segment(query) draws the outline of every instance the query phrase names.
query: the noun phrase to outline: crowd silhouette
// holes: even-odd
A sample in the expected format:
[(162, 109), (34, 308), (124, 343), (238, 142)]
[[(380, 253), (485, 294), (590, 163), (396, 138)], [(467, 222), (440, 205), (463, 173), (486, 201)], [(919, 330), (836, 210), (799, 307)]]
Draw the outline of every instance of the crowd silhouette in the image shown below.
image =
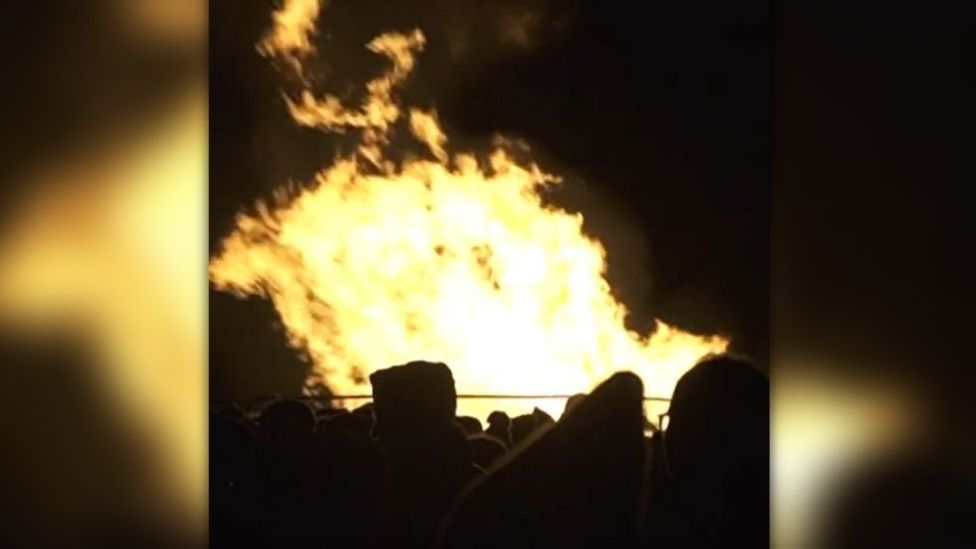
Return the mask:
[(482, 420), (456, 414), (456, 392), (450, 368), (442, 363), (413, 362), (371, 374), (373, 401), (354, 410), (316, 408), (297, 400), (276, 400), (251, 414), (233, 405), (211, 410), (210, 542), (213, 547), (297, 548), (352, 546), (369, 548), (574, 547), (765, 547), (769, 545), (769, 379), (745, 360), (727, 355), (706, 357), (680, 379), (671, 399), (667, 429), (646, 431), (641, 380), (630, 373), (617, 373), (587, 395), (573, 395), (558, 422), (541, 410), (512, 418), (498, 410)]

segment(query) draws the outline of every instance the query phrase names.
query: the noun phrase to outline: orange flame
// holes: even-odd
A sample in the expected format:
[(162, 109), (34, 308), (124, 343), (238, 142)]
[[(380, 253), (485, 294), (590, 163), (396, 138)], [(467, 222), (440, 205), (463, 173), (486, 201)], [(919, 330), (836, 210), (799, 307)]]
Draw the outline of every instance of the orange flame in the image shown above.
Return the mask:
[[(357, 154), (341, 158), (319, 172), (312, 183), (292, 196), (280, 191), (271, 203), (258, 203), (255, 214), (242, 214), (209, 268), (214, 287), (241, 295), (261, 295), (272, 299), (293, 346), (307, 351), (314, 368), (307, 387), (323, 383), (338, 394), (369, 393), (368, 373), (414, 359), (439, 360), (451, 365), (459, 392), (517, 394), (568, 394), (587, 391), (617, 370), (632, 370), (642, 377), (649, 395), (670, 396), (677, 379), (703, 355), (726, 350), (727, 339), (692, 335), (661, 322), (649, 337), (626, 329), (626, 307), (615, 300), (605, 276), (605, 251), (600, 243), (582, 232), (583, 217), (543, 203), (539, 190), (560, 180), (532, 163), (520, 163), (500, 144), (482, 162), (472, 154), (448, 152), (448, 140), (433, 112), (410, 109), (408, 130), (429, 149), (434, 160), (413, 158), (397, 164), (383, 155), (390, 131), (403, 115), (393, 93), (409, 74), (425, 41), (419, 29), (409, 34), (383, 34), (367, 46), (392, 61), (392, 69), (367, 84), (367, 97), (358, 108), (345, 107), (334, 95), (317, 99), (306, 89), (299, 102), (287, 102), (293, 118), (301, 125), (333, 131), (362, 130)], [(459, 411), (484, 417), (496, 404), (482, 401), (460, 401)], [(558, 416), (564, 403), (542, 400), (530, 403)]]
[(311, 54), (314, 50), (311, 40), (321, 7), (321, 0), (286, 0), (280, 9), (272, 14), (273, 26), (257, 46), (259, 52), (266, 56), (282, 56), (287, 58), (299, 68), (302, 57)]

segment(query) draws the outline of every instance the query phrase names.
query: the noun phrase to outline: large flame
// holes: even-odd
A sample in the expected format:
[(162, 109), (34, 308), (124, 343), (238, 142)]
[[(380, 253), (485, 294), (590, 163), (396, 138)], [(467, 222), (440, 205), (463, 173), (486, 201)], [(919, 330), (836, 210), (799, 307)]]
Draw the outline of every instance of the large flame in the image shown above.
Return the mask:
[[(272, 299), (293, 346), (307, 351), (313, 365), (308, 387), (323, 383), (336, 394), (369, 393), (369, 372), (415, 359), (444, 361), (451, 366), (460, 392), (506, 394), (569, 394), (587, 391), (617, 370), (632, 370), (643, 378), (648, 395), (670, 396), (677, 379), (703, 355), (726, 350), (726, 338), (694, 336), (659, 321), (654, 332), (647, 337), (626, 329), (626, 308), (614, 298), (605, 276), (605, 251), (601, 244), (584, 233), (582, 216), (545, 204), (539, 191), (560, 181), (534, 164), (519, 161), (501, 140), (485, 158), (452, 152), (435, 113), (410, 108), (405, 117), (394, 92), (406, 80), (425, 41), (420, 30), (408, 34), (384, 33), (367, 46), (393, 63), (391, 69), (367, 84), (365, 100), (357, 107), (347, 107), (335, 96), (316, 97), (308, 89), (287, 105), (297, 124), (332, 131), (361, 130), (357, 151), (325, 167), (302, 191), (279, 191), (270, 203), (258, 203), (255, 213), (238, 215), (236, 230), (224, 240), (221, 253), (211, 261), (210, 272), (214, 287), (241, 295), (261, 295)], [(431, 157), (392, 162), (385, 153), (391, 133), (403, 127), (428, 149)], [(461, 400), (460, 411), (485, 416), (498, 403)], [(565, 403), (557, 400), (526, 402), (558, 415)]]

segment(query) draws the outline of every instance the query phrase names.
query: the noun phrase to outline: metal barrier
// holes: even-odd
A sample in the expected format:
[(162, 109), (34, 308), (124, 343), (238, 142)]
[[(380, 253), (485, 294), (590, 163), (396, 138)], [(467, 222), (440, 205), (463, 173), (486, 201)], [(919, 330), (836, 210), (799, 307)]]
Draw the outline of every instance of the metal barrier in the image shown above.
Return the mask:
[[(515, 400), (566, 400), (575, 395), (556, 394), (516, 395), (494, 394), (458, 394), (457, 399)], [(355, 394), (353, 395), (325, 395), (301, 397), (297, 400), (316, 402), (342, 400), (373, 400), (373, 394)], [(272, 402), (278, 398), (272, 397), (258, 397), (249, 408), (249, 415), (256, 417), (261, 406), (255, 404), (259, 401), (265, 401)], [(671, 402), (670, 398), (651, 396), (646, 396), (642, 398), (646, 402), (659, 402), (666, 403)], [(669, 415), (666, 413), (656, 414), (658, 421), (655, 427), (666, 428), (665, 418)]]
[[(525, 399), (546, 400), (567, 399), (575, 395), (515, 395), (493, 394), (458, 394), (457, 399)], [(371, 395), (324, 395), (313, 397), (306, 397), (302, 400), (370, 400), (374, 397)], [(671, 398), (647, 396), (642, 399), (646, 401), (670, 402)]]

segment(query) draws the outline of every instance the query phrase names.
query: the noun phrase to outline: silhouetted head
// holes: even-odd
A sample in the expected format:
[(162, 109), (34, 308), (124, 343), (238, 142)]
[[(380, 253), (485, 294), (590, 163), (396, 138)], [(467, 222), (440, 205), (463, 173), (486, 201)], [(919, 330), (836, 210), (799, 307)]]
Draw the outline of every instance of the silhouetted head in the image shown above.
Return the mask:
[(511, 419), (504, 411), (494, 411), (488, 416), (487, 421), (490, 428), (500, 428), (506, 430), (510, 429)]
[(469, 416), (458, 416), (455, 420), (456, 424), (460, 427), (466, 436), (474, 435), (483, 432), (483, 427), (481, 423), (477, 418)]
[(349, 411), (342, 408), (324, 408), (317, 411), (316, 415), (319, 420), (327, 420), (333, 417), (345, 413)]
[(512, 444), (517, 444), (530, 435), (538, 426), (538, 417), (533, 414), (526, 414), (515, 417), (512, 421), (511, 428), (511, 434)]
[(502, 442), (506, 448), (511, 444), (511, 420), (505, 412), (499, 411), (493, 411), (488, 418), (488, 427), (485, 432)]
[(555, 422), (551, 415), (537, 407), (535, 407), (532, 413), (536, 418), (536, 423), (538, 427), (554, 424)]
[(279, 396), (275, 395), (270, 395), (266, 396), (261, 396), (252, 400), (245, 411), (245, 416), (255, 418), (259, 418), (262, 412), (269, 406), (283, 399)]
[(211, 451), (211, 455), (215, 457), (222, 452), (226, 454), (235, 454), (250, 446), (253, 435), (245, 423), (240, 419), (211, 409), (209, 419), (209, 436)]
[(353, 413), (359, 415), (366, 417), (372, 420), (374, 413), (374, 404), (371, 402), (366, 402), (353, 410)]
[(497, 460), (505, 454), (507, 450), (504, 444), (493, 436), (482, 433), (468, 437), (468, 445), (470, 449), (472, 461), (477, 465), (483, 469), (487, 469)]
[(235, 402), (231, 401), (216, 405), (211, 407), (212, 412), (217, 413), (225, 417), (237, 420), (242, 420), (245, 416), (245, 414), (241, 407)]
[(745, 360), (725, 355), (706, 358), (685, 374), (677, 383), (670, 406), (666, 442), (670, 466), (677, 477), (721, 475), (722, 470), (759, 459), (768, 462), (769, 394), (769, 379)]
[(450, 369), (443, 363), (418, 361), (377, 371), (370, 376), (373, 391), (374, 435), (381, 440), (390, 440), (437, 435), (455, 427), (456, 397), (454, 382)]
[(310, 407), (303, 402), (292, 400), (281, 400), (271, 404), (262, 411), (259, 423), (261, 432), (265, 439), (275, 444), (288, 445), (301, 444), (308, 441), (314, 433), (316, 422), (314, 414)]
[(352, 414), (361, 420), (367, 427), (367, 432), (371, 434), (375, 420), (374, 402), (366, 402), (352, 411)]
[(363, 415), (344, 410), (329, 417), (325, 425), (325, 433), (329, 436), (344, 437), (362, 440), (366, 440), (370, 438), (370, 432), (372, 425), (372, 421)]
[(567, 399), (563, 414), (564, 415), (574, 408), (578, 403), (585, 399), (586, 395), (582, 393), (578, 393), (571, 396)]

